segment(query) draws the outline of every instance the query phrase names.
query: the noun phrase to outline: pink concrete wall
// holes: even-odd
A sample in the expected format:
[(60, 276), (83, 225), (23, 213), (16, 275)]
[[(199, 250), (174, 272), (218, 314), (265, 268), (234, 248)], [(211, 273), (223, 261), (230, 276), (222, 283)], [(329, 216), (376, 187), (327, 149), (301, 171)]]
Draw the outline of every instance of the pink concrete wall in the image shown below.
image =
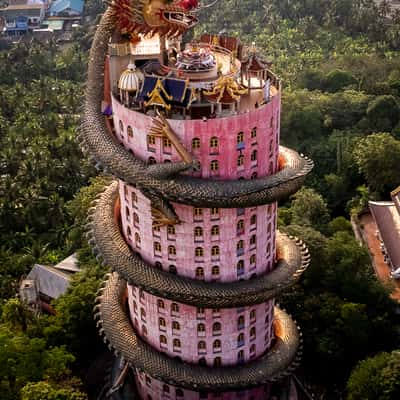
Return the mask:
[[(196, 268), (203, 268), (205, 280), (235, 281), (261, 275), (271, 270), (274, 264), (275, 256), (275, 236), (277, 216), (276, 204), (244, 209), (219, 209), (217, 213), (212, 214), (212, 209), (202, 209), (202, 215), (196, 217), (194, 207), (178, 204), (173, 204), (175, 210), (182, 223), (174, 226), (175, 233), (168, 232), (168, 227), (163, 226), (156, 230), (152, 229), (153, 219), (151, 213), (150, 201), (138, 190), (120, 181), (121, 219), (124, 236), (134, 251), (139, 251), (145, 261), (169, 271), (171, 264), (175, 267), (178, 274), (196, 279)], [(218, 246), (220, 255), (212, 255), (213, 246)], [(219, 267), (219, 275), (212, 274), (212, 267)], [(202, 236), (195, 236), (195, 228), (201, 228)], [(203, 249), (203, 256), (197, 256), (195, 251), (199, 248)], [(213, 228), (218, 229), (219, 233), (213, 236)], [(243, 220), (243, 229), (237, 228)], [(175, 248), (176, 254), (171, 250), (170, 245)], [(157, 242), (160, 246), (161, 251), (157, 250)], [(243, 262), (243, 269), (239, 266)]]
[(273, 336), (272, 322), (273, 318), (273, 301), (268, 302), (249, 307), (225, 309), (202, 309), (154, 296), (133, 286), (128, 286), (128, 299), (131, 319), (137, 333), (153, 347), (173, 357), (179, 357), (186, 362), (197, 363), (201, 359), (210, 366), (219, 361), (224, 365), (233, 365), (247, 362), (263, 354), (270, 347)]
[[(212, 177), (216, 179), (233, 179), (244, 178), (249, 179), (255, 175), (259, 177), (265, 176), (275, 172), (277, 167), (279, 135), (280, 95), (278, 93), (266, 104), (249, 112), (228, 117), (204, 120), (167, 120), (187, 150), (192, 153), (201, 164), (201, 172), (194, 175), (205, 178)], [(181, 159), (174, 147), (164, 147), (162, 138), (155, 137), (155, 145), (148, 145), (147, 134), (152, 124), (152, 117), (143, 114), (143, 113), (131, 110), (120, 104), (117, 99), (113, 98), (112, 103), (114, 124), (116, 132), (116, 137), (126, 148), (131, 150), (138, 157), (147, 162), (151, 158), (156, 162), (180, 161)], [(197, 150), (192, 148), (192, 141), (195, 137), (200, 139), (200, 146)], [(210, 168), (212, 161), (218, 161), (219, 169), (213, 172)], [(210, 147), (210, 138), (218, 138), (218, 147)], [(239, 132), (243, 132), (243, 141), (238, 146), (237, 137)], [(239, 155), (244, 155), (244, 162), (242, 166), (237, 165)], [(255, 150), (257, 154), (256, 160), (252, 160), (252, 154)], [(255, 128), (256, 136), (252, 138), (252, 132)]]
[(198, 400), (202, 399), (213, 400), (265, 400), (269, 398), (270, 386), (266, 385), (251, 389), (238, 392), (212, 393), (202, 393), (181, 389), (164, 383), (148, 376), (142, 372), (136, 371), (135, 376), (138, 390), (140, 397), (144, 400), (157, 400), (161, 399), (182, 400)]

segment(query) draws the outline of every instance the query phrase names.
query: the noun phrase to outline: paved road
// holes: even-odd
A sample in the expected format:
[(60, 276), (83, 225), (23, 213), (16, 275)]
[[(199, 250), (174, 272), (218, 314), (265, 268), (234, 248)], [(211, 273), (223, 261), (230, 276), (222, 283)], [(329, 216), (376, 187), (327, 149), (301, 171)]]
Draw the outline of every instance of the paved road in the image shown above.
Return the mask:
[(370, 213), (366, 213), (359, 218), (360, 222), (360, 228), (364, 244), (367, 246), (376, 275), (384, 283), (394, 284), (395, 288), (391, 296), (394, 299), (400, 302), (400, 280), (394, 280), (390, 278), (390, 268), (384, 261), (383, 255), (380, 249), (380, 241), (376, 236), (377, 226), (371, 214)]

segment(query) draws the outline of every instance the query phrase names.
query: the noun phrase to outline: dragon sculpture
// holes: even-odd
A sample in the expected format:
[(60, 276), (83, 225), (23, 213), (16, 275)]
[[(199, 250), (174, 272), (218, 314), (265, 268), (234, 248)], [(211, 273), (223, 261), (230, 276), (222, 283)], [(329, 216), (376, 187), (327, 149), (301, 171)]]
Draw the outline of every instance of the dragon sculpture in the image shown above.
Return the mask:
[(78, 138), (84, 151), (88, 153), (98, 168), (109, 172), (118, 178), (141, 189), (147, 195), (152, 195), (164, 199), (165, 206), (170, 200), (201, 207), (249, 207), (268, 203), (282, 199), (297, 191), (313, 166), (312, 161), (288, 149), (281, 148), (281, 154), (285, 160), (284, 167), (274, 175), (251, 180), (224, 181), (209, 179), (200, 179), (180, 173), (197, 168), (197, 161), (149, 165), (126, 150), (113, 138), (108, 129), (101, 111), (101, 100), (103, 96), (103, 82), (105, 59), (107, 53), (109, 40), (115, 31), (126, 34), (145, 33), (155, 34), (157, 32), (168, 37), (185, 32), (197, 22), (195, 14), (200, 8), (195, 0), (185, 0), (169, 3), (165, 0), (116, 0), (111, 3), (101, 19), (94, 38), (89, 58), (88, 78), (81, 131)]
[[(114, 271), (102, 291), (96, 307), (96, 314), (100, 328), (110, 343), (129, 363), (159, 379), (189, 389), (218, 391), (240, 389), (277, 379), (281, 376), (284, 370), (290, 371), (298, 362), (300, 338), (296, 326), (284, 313), (276, 311), (276, 317), (283, 328), (273, 349), (248, 368), (225, 367), (217, 369), (218, 374), (199, 365), (185, 365), (185, 375), (182, 375), (182, 362), (157, 352), (138, 338), (130, 325), (123, 302), (127, 282), (145, 290), (150, 293), (199, 307), (231, 307), (255, 304), (271, 299), (293, 283), (309, 264), (310, 258), (305, 245), (297, 239), (282, 235), (278, 237), (279, 258), (276, 270), (255, 281), (239, 281), (234, 283), (212, 282), (206, 283), (161, 271), (148, 264), (136, 253), (132, 252), (122, 236), (115, 213), (118, 195), (118, 182), (113, 182), (97, 200), (97, 206), (90, 210), (87, 236), (97, 258)], [(298, 190), (313, 167), (313, 161), (281, 146), (280, 155), (284, 162), (279, 171), (273, 175), (251, 180), (219, 180), (195, 178), (181, 172), (196, 170), (199, 163), (193, 156), (182, 151), (182, 162), (149, 165), (121, 146), (107, 128), (104, 116), (101, 112), (101, 102), (103, 98), (105, 61), (110, 39), (115, 33), (132, 37), (143, 34), (171, 37), (182, 34), (197, 23), (196, 13), (203, 7), (195, 0), (113, 0), (104, 14), (96, 31), (89, 57), (88, 77), (81, 130), (79, 138), (82, 148), (96, 164), (101, 169), (137, 188), (151, 201), (152, 207), (160, 211), (173, 223), (180, 223), (170, 201), (200, 207), (240, 208), (267, 204), (287, 197)], [(172, 128), (163, 116), (159, 115), (153, 121), (151, 132), (173, 136)], [(235, 96), (242, 88), (222, 83), (213, 94), (229, 91)]]

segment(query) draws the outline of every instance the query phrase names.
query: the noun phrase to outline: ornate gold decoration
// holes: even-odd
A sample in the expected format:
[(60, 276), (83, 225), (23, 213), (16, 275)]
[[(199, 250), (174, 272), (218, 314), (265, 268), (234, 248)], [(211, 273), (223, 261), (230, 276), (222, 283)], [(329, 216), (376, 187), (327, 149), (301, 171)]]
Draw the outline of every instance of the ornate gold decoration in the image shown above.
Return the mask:
[(245, 94), (249, 91), (233, 79), (235, 78), (228, 76), (221, 76), (216, 82), (212, 90), (210, 91), (205, 91), (204, 93), (209, 96), (217, 96), (217, 102), (220, 102), (223, 97), (225, 93), (237, 101), (239, 100), (241, 95)]

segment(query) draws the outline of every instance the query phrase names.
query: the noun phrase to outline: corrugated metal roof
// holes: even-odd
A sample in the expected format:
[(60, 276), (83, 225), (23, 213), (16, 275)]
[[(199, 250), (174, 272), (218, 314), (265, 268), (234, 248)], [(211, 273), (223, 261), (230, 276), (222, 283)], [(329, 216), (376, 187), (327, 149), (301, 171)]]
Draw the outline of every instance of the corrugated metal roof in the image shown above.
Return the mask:
[(60, 13), (65, 10), (70, 9), (80, 13), (82, 13), (84, 5), (84, 1), (82, 0), (57, 0), (52, 3), (52, 4), (50, 8), (50, 13), (52, 14), (56, 14)]
[(71, 275), (63, 272), (53, 267), (35, 264), (26, 279), (36, 280), (35, 281), (39, 289), (39, 292), (53, 299), (56, 299), (65, 293), (70, 283), (71, 279)]
[(400, 268), (400, 215), (398, 210), (393, 202), (385, 201), (369, 201), (369, 206), (378, 228), (381, 237), (392, 263), (394, 268)]

